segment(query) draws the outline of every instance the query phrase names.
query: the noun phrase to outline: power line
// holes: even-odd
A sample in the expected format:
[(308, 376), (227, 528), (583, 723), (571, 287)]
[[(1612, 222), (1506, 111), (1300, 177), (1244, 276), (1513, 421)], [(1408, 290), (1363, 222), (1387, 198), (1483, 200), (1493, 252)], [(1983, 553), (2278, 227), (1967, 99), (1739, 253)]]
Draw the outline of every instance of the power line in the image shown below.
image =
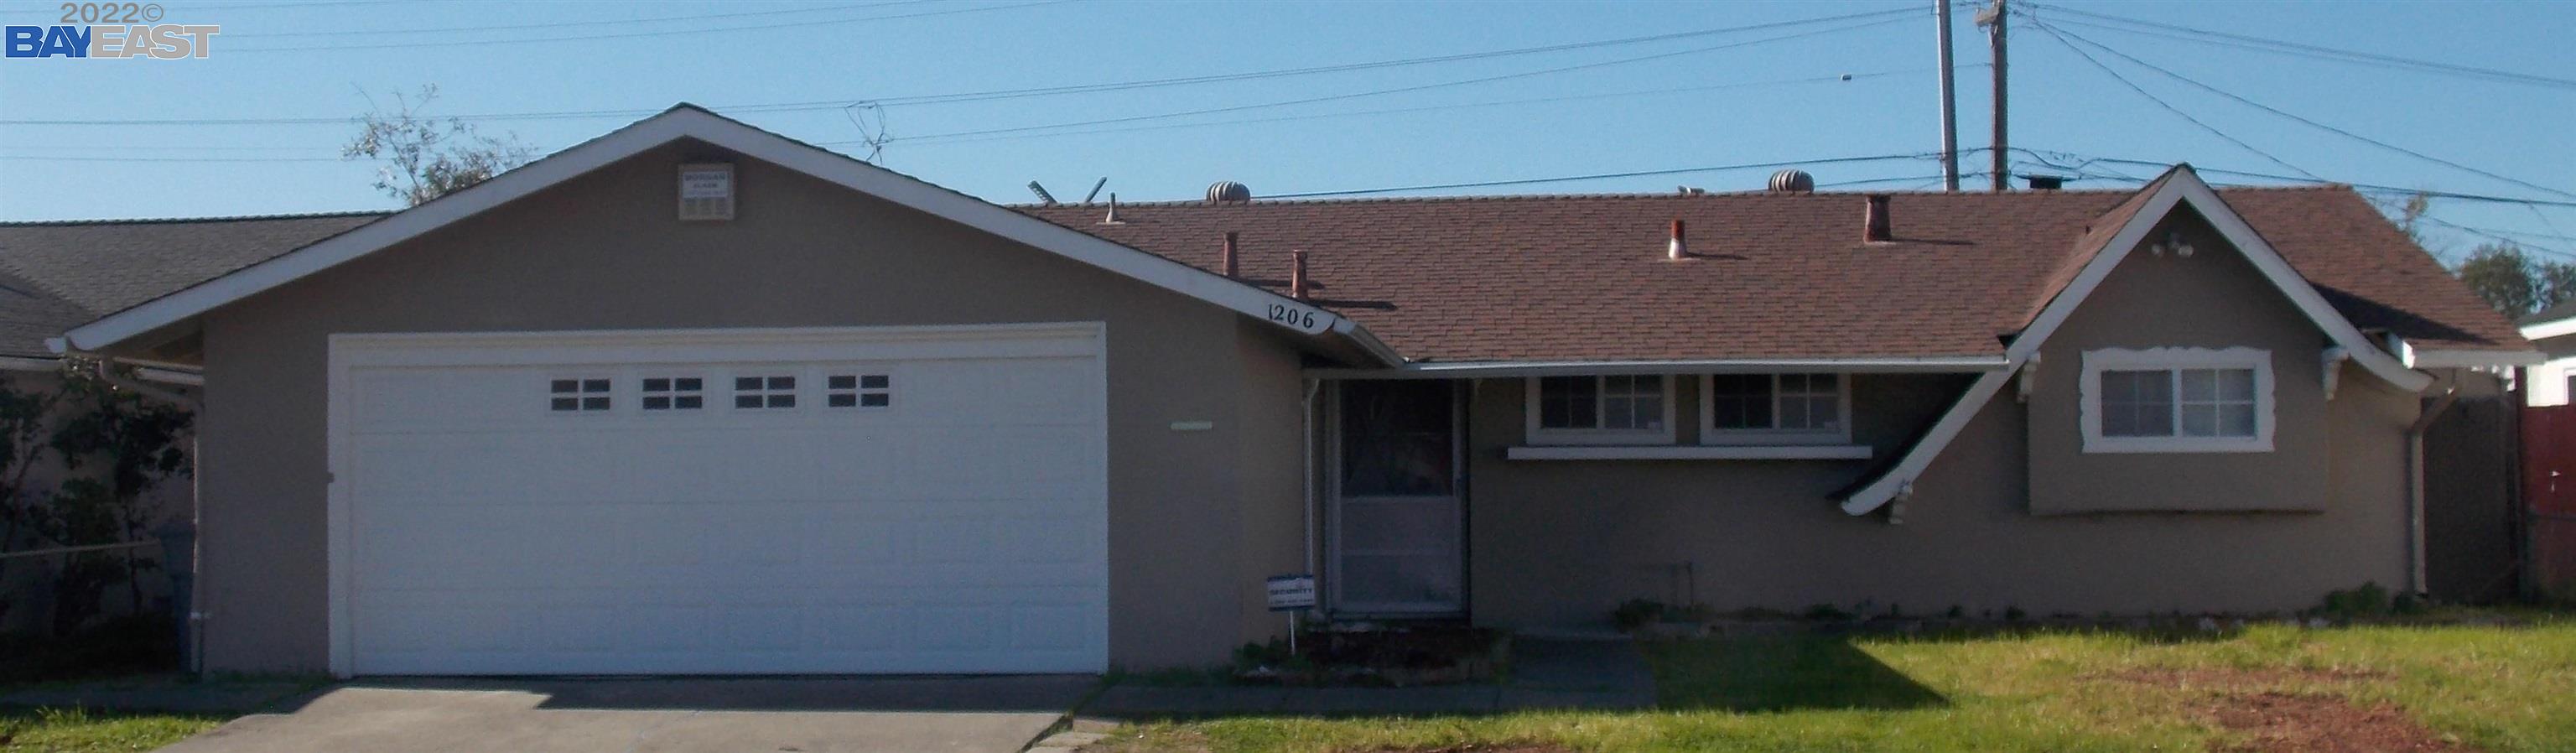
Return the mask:
[(2034, 25), (2047, 29), (2054, 35), (2062, 35), (2178, 81), (2284, 118), (2290, 119), (2315, 128), (2420, 159), (2496, 180), (2557, 195), (2576, 198), (2576, 194), (2476, 168), (2375, 139), (2287, 112), (2217, 88), (2147, 62), (2070, 32), (2063, 32), (2034, 21)]
[[(1391, 60), (1114, 82), (885, 97), (733, 105), (714, 108), (726, 112), (779, 112), (837, 110), (861, 101), (886, 105), (945, 104), (1253, 80), (1464, 61), (1630, 45), (1795, 26), (1897, 16), (1913, 12), (1909, 8), (1613, 39)], [(295, 118), (0, 120), (0, 125), (95, 126), (302, 125), (351, 123), (356, 117), (299, 117)], [(466, 121), (585, 119), (648, 116), (663, 108), (646, 109), (609, 109), (470, 114), (451, 116)]]
[[(229, 39), (259, 39), (320, 36), (337, 37), (358, 35), (458, 33), (608, 25), (622, 25), (764, 16), (833, 12), (922, 3), (931, 0), (892, 0), (888, 1), (824, 7), (660, 17), (636, 19), (602, 19), (545, 23), (406, 29), (356, 29), (229, 34), (223, 35)], [(201, 10), (192, 6), (190, 10)]]
[(1893, 18), (1873, 22), (1655, 54), (1445, 82), (1261, 103), (1049, 124), (972, 130), (895, 138), (892, 142), (1018, 133), (1155, 120), (1309, 104), (1461, 86), (1642, 62), (1874, 27), (1903, 22), (1905, 18)]
[(534, 43), (546, 43), (655, 37), (685, 34), (701, 34), (789, 28), (805, 28), (870, 21), (902, 19), (1016, 9), (1064, 3), (1071, 0), (1038, 0), (1031, 2), (840, 19), (696, 29), (686, 29), (479, 41), (449, 41), (267, 47), (229, 47), (227, 53), (341, 50), (376, 50), (430, 48), (470, 45), (481, 46)]
[(2202, 121), (2133, 82), (2067, 39), (2067, 35), (2048, 25), (2034, 21), (2031, 25), (2048, 34), (2077, 55), (2129, 89), (2169, 112), (2212, 134), (2262, 158), (2315, 180), (2323, 180), (2311, 173)]
[[(934, 136), (918, 137), (930, 141), (929, 145), (943, 145), (1036, 138), (1122, 133), (1232, 125), (1256, 124), (1469, 109), (1501, 106), (1612, 99), (1807, 83), (1839, 83), (1925, 71), (1881, 71), (1868, 73), (1834, 75), (1685, 87), (1503, 100), (1409, 107), (1279, 116), (1026, 134), (1008, 134), (974, 137), (939, 138)], [(823, 146), (853, 145), (861, 142), (845, 140), (817, 142)]]
[(1660, 176), (1795, 166), (1902, 160), (1931, 160), (1939, 158), (1937, 153), (1900, 154), (1783, 161), (1671, 169), (1648, 170), (1539, 178), (1510, 179), (1363, 189), (1300, 192), (1268, 195), (1276, 199), (1312, 198), (1367, 195), (1405, 192), (1526, 185), (1623, 178)]
[(2576, 88), (2576, 80), (2352, 50), (2341, 49), (2143, 20), (2042, 3), (2024, 3), (2053, 12), (2175, 33), (2165, 33), (2076, 21), (2061, 22), (2136, 34), (2314, 58), (2473, 77), (2483, 79), (2561, 88)]
[[(2431, 197), (2490, 203), (2562, 208), (2576, 208), (2576, 201), (2567, 201), (2445, 191), (2367, 183), (2287, 176), (2278, 174), (2206, 167), (2193, 165), (2197, 172), (2297, 183), (2325, 183), (2348, 186), (2360, 191), (2390, 194), (2421, 194)], [(2014, 147), (2013, 151), (2044, 158), (2052, 155), (2103, 163), (2162, 168), (2171, 167), (2173, 163), (2163, 161), (2081, 155), (2069, 152), (2051, 152)], [(2123, 179), (2144, 182), (2140, 177), (2119, 176)]]

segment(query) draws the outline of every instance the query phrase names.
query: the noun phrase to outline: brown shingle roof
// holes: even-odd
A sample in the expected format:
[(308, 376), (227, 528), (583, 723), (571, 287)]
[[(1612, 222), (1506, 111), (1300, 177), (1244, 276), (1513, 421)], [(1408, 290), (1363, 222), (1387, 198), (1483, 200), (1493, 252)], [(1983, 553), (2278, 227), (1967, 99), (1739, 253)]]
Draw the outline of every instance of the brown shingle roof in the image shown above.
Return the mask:
[[(1290, 248), (1307, 249), (1316, 302), (1358, 320), (1401, 353), (1423, 361), (1584, 360), (2001, 355), (2001, 337), (2019, 330), (2091, 250), (2142, 192), (2034, 191), (2001, 193), (1905, 193), (1892, 196), (1893, 243), (1862, 242), (1863, 194), (1612, 195), (1122, 204), (1119, 225), (1103, 224), (1101, 206), (1020, 207), (1028, 214), (1207, 269), (1217, 269), (1222, 234), (1240, 232), (1243, 276), (1267, 286), (1285, 288)], [(2528, 344), (2357, 194), (2345, 187), (2223, 189), (2220, 194), (2358, 327), (2393, 330), (2425, 348), (2526, 348)], [(1669, 222), (1687, 222), (1690, 260), (1664, 261)]]

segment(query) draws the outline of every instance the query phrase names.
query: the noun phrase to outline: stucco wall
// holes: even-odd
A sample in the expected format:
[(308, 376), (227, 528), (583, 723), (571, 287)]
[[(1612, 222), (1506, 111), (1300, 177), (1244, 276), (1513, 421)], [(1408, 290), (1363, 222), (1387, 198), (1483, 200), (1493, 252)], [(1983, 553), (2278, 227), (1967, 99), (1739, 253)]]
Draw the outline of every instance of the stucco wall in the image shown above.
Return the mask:
[[(2394, 588), (2406, 583), (2407, 555), (2403, 429), (2417, 416), (2419, 401), (2347, 363), (2335, 399), (2325, 402), (2317, 357), (2324, 339), (2241, 258), (2204, 234), (2192, 260), (2131, 258), (2046, 347), (2040, 387), (2026, 406), (2008, 388), (1990, 401), (1917, 481), (1897, 526), (1882, 515), (1848, 517), (1826, 497), (1864, 472), (1865, 461), (1506, 461), (1503, 450), (1522, 441), (1523, 381), (1480, 380), (1471, 407), (1471, 576), (1475, 619), (1506, 628), (1600, 623), (1619, 600), (1636, 597), (1701, 601), (1722, 609), (1757, 607), (1797, 610), (1816, 603), (1933, 614), (1958, 605), (1973, 614), (2019, 608), (2033, 614), (2289, 610), (2314, 605), (2325, 592), (2373, 581)], [(2124, 346), (2271, 347), (2283, 414), (2272, 454), (2081, 456), (2074, 403), (2081, 347)], [(1960, 375), (1860, 375), (1853, 378), (1855, 438), (1884, 456), (1965, 385)], [(2237, 511), (2034, 514), (2042, 495), (2053, 513), (2086, 506)], [(1696, 424), (1696, 379), (1684, 378), (1678, 390), (1685, 444)], [(2309, 512), (2242, 512), (2287, 505)]]
[[(661, 148), (404, 244), (212, 312), (204, 318), (206, 371), (203, 474), (207, 660), (216, 670), (315, 671), (327, 666), (325, 570), (325, 335), (336, 332), (471, 331), (883, 325), (1106, 321), (1109, 377), (1111, 660), (1140, 668), (1216, 661), (1245, 636), (1260, 588), (1244, 576), (1271, 567), (1239, 544), (1255, 534), (1297, 541), (1297, 530), (1267, 531), (1273, 520), (1246, 518), (1240, 508), (1280, 481), (1243, 475), (1246, 455), (1296, 448), (1295, 406), (1253, 411), (1247, 384), (1274, 394), (1296, 381), (1295, 362), (1278, 340), (1253, 338), (1231, 312), (700, 144)], [(738, 220), (724, 223), (679, 223), (674, 218), (675, 164), (705, 159), (737, 162)], [(1172, 423), (1213, 421), (1211, 432), (1179, 432)]]
[[(2327, 409), (2319, 354), (2332, 343), (2254, 266), (2195, 215), (2184, 209), (2147, 235), (2157, 240), (2176, 230), (2196, 251), (2190, 256), (2132, 251), (2044, 345), (2027, 419), (2031, 509), (2041, 513), (2202, 510), (2322, 510), (2327, 503)], [(2172, 347), (2217, 349), (2248, 347), (2269, 351), (2274, 389), (2274, 450), (2260, 453), (2087, 453), (2078, 421), (2084, 352), (2099, 349), (2144, 349)]]

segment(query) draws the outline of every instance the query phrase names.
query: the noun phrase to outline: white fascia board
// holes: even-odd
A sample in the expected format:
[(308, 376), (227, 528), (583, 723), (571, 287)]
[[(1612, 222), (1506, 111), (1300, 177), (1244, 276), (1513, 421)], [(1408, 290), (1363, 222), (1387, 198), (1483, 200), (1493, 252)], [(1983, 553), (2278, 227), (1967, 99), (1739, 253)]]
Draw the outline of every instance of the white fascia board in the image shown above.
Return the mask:
[(1715, 359), (1615, 361), (1507, 361), (1414, 363), (1391, 369), (1309, 369), (1306, 375), (1318, 378), (1411, 379), (1528, 377), (1535, 376), (1706, 373), (1776, 373), (1799, 372), (1871, 373), (1962, 373), (2000, 371), (2009, 365), (2003, 356), (1945, 356), (1912, 358)]
[(683, 106), (530, 163), (481, 183), (257, 264), (82, 325), (67, 334), (71, 348), (92, 351), (168, 325), (410, 239), (675, 140), (696, 139), (1204, 301), (1308, 335), (1334, 331), (1344, 318), (1318, 307), (1219, 275), (1067, 228), (700, 110)]
[(2568, 318), (2523, 325), (2519, 328), (2520, 332), (2526, 339), (2535, 340), (2576, 334), (2576, 317)]
[(2010, 369), (1983, 376), (1890, 471), (1845, 499), (1842, 508), (1852, 515), (1864, 515), (1887, 503), (1914, 480), (2001, 387), (2013, 369), (2021, 368), (2047, 339), (2178, 204), (2187, 201), (2314, 324), (2370, 373), (2407, 392), (2419, 392), (2433, 384), (2432, 376), (2413, 370), (2365, 336), (2336, 310), (2267, 242), (2191, 170), (2176, 168), (2173, 174), (2128, 222), (2039, 314), (2007, 350)]
[(2497, 368), (2539, 365), (2549, 360), (2547, 355), (2536, 350), (2484, 349), (2419, 349), (2400, 340), (2400, 358), (2409, 367), (2419, 369), (2452, 368)]

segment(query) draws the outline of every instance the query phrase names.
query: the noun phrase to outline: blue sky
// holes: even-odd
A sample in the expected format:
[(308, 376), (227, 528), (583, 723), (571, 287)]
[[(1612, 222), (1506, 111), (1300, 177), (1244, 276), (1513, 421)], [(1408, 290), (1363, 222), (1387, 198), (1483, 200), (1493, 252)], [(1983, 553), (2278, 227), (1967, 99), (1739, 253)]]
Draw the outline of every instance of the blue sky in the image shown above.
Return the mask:
[[(552, 151), (684, 100), (796, 137), (865, 153), (846, 102), (1396, 60), (1757, 25), (1901, 9), (1919, 12), (1626, 45), (1267, 79), (957, 103), (901, 102), (884, 107), (884, 165), (992, 200), (1026, 202), (1031, 179), (1070, 201), (1103, 176), (1123, 200), (1194, 198), (1213, 180), (1239, 180), (1264, 195), (1930, 152), (1938, 147), (1931, 11), (1922, 2), (1266, 3), (995, 0), (802, 2), (173, 2), (167, 21), (222, 25), (207, 60), (0, 60), (0, 220), (196, 216), (393, 208), (370, 184), (375, 165), (335, 160), (348, 122), (160, 125), (27, 125), (10, 120), (343, 119), (426, 83), (443, 89), (433, 113), (464, 115), (606, 111), (598, 116), (475, 120), (481, 129)], [(2532, 186), (2479, 175), (2332, 134), (2201, 90), (2096, 49), (2095, 57), (2223, 137), (2142, 97), (2026, 22), (2011, 34), (2013, 146), (2056, 152), (2449, 191), (2570, 201), (2576, 189), (2576, 89), (2294, 57), (2086, 26), (2099, 21), (2041, 5), (2025, 9), (2062, 30), (2260, 104)], [(2576, 3), (2195, 3), (2055, 1), (2075, 10), (2562, 79), (2576, 76)], [(2576, 253), (2576, 209), (2439, 201), (2436, 218)], [(1961, 1), (1957, 21), (1962, 147), (1984, 146), (1990, 123), (1986, 42)], [(1759, 188), (1769, 168), (1433, 192), (1667, 191), (1680, 184), (1724, 190)], [(1939, 171), (1928, 158), (1810, 165), (1821, 184), (1919, 188)], [(6, 2), (0, 22), (53, 24), (59, 3)], [(966, 136), (957, 134), (1226, 108), (1231, 112)], [(2482, 237), (2441, 227), (2435, 250), (2462, 251)], [(2154, 167), (2096, 162), (2086, 172), (2151, 176)], [(2132, 185), (2103, 177), (2073, 187)], [(803, 110), (749, 106), (817, 102)]]

